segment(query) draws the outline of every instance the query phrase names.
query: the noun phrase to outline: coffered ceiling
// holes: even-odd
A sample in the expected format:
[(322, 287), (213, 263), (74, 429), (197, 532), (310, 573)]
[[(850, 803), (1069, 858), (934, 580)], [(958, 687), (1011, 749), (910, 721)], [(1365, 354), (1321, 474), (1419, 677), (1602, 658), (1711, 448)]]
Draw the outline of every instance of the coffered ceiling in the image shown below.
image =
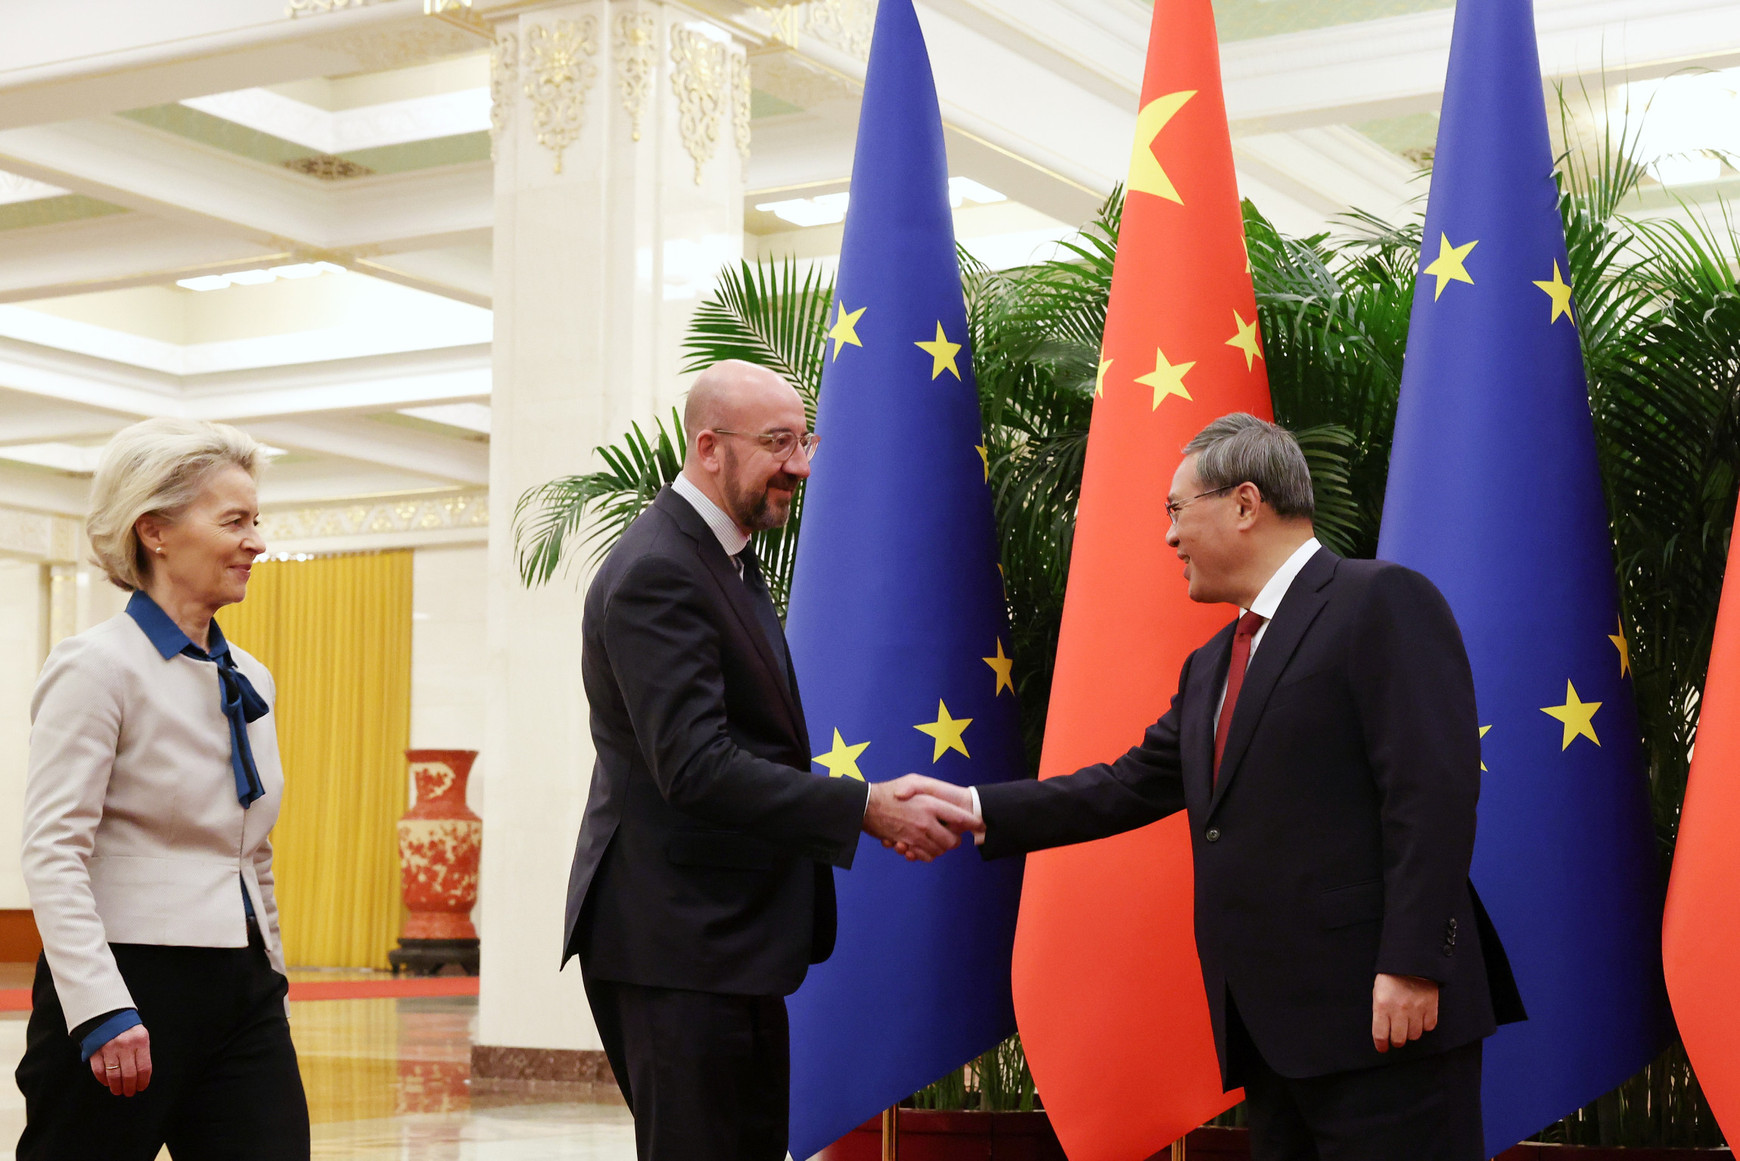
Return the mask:
[[(524, 0), (476, 0), (457, 18), (426, 17), (420, 0), (218, 0), (203, 4), (62, 0), (14, 5), (0, 59), (0, 505), (67, 514), (81, 513), (94, 450), (117, 428), (147, 414), (186, 414), (237, 422), (281, 451), (263, 497), (268, 506), (482, 485), (488, 480), (493, 192), (488, 56), (481, 16), (526, 7)], [(1145, 0), (918, 0), (943, 102), (962, 243), (996, 266), (1043, 257), (1124, 177), (1151, 11)], [(1355, 206), (1394, 218), (1420, 209), (1454, 13), (1449, 0), (1215, 0), (1241, 191), (1287, 230), (1314, 232)], [(818, 0), (777, 10), (745, 0), (690, 0), (750, 43), (755, 101), (745, 200), (746, 253), (828, 263), (838, 251), (872, 0)], [(1656, 99), (1682, 76), (1740, 66), (1740, 9), (1728, 0), (1537, 0), (1544, 71), (1573, 90)], [(1699, 128), (1694, 111), (1648, 139), (1689, 161), (1659, 168), (1638, 212), (1695, 212), (1735, 184), (1715, 128)], [(1737, 87), (1718, 75), (1680, 106), (1709, 109)], [(1607, 115), (1580, 111), (1586, 130)]]

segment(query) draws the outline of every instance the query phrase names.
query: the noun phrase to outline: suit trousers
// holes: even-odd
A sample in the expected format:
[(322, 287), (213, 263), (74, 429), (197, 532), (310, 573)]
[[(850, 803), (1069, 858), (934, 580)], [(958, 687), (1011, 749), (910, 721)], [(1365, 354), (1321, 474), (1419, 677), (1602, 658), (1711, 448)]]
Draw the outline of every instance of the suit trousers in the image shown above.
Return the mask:
[(115, 1096), (95, 1078), (69, 1033), (45, 958), (38, 961), (25, 1052), (15, 1077), (25, 1098), (27, 1123), (16, 1150), (19, 1161), (153, 1161), (165, 1144), (175, 1161), (308, 1161), (311, 1124), (284, 1005), (288, 981), (271, 967), (260, 935), (250, 921), (250, 944), (245, 949), (112, 944), (114, 955), (148, 1033), (153, 1072), (148, 1089), (131, 1097)]
[(638, 1161), (784, 1161), (788, 1140), (790, 1055), (788, 1020), (784, 997), (737, 995), (646, 986), (586, 978), (584, 984), (609, 1062), (634, 1119)]
[(1279, 1076), (1263, 1059), (1229, 1003), (1228, 1030), (1238, 1076), (1245, 1088), (1252, 1161), (1485, 1161), (1481, 1107), (1482, 1040), (1399, 1063), (1305, 1078)]

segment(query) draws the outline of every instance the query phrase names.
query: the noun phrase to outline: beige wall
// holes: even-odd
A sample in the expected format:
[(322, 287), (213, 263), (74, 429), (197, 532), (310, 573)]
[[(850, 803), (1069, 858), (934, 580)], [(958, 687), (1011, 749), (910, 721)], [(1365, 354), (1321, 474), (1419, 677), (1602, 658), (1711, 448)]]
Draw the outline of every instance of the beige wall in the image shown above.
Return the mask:
[(29, 701), (46, 645), (46, 590), (43, 566), (37, 563), (0, 558), (0, 910), (29, 907), (20, 868), (23, 787), (28, 756)]

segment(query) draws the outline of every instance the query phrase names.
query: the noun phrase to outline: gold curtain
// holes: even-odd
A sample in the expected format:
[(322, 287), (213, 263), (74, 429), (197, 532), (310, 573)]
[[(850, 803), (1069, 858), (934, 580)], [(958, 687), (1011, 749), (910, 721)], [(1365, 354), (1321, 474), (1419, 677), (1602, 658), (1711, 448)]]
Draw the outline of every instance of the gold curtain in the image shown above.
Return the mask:
[(293, 965), (384, 968), (401, 929), (402, 909), (395, 823), (407, 806), (406, 750), (409, 731), (413, 556), (408, 550), (256, 563), (245, 602), (222, 611), (217, 618), (227, 638), (254, 655), (273, 673), (277, 692), (274, 714), (286, 782), (283, 808), (272, 835), (276, 889), (287, 962)]

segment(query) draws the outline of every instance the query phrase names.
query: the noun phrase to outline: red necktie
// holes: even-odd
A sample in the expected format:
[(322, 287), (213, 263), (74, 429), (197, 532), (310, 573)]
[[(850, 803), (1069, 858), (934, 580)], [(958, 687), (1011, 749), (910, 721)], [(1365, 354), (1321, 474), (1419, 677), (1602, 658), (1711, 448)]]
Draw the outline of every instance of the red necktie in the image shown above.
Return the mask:
[(1253, 612), (1245, 612), (1238, 621), (1233, 640), (1224, 700), (1216, 730), (1213, 771), (1216, 781), (1227, 742), (1233, 714), (1248, 664), (1252, 642), (1257, 631), (1265, 623), (1265, 618)]

